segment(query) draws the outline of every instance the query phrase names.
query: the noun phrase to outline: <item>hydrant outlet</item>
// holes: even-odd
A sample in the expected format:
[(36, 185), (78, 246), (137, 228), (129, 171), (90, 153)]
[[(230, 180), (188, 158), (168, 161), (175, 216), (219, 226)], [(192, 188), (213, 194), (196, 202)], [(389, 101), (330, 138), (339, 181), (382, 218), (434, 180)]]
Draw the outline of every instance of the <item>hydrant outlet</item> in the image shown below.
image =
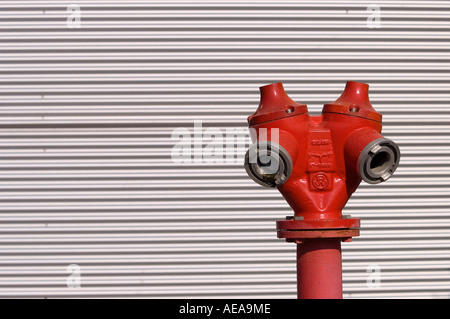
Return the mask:
[(274, 187), (282, 185), (289, 178), (292, 171), (293, 165), (291, 157), (287, 151), (281, 146), (274, 142), (263, 141), (257, 144), (253, 144), (246, 153), (245, 162), (246, 163), (245, 167), (248, 174), (256, 183), (266, 187)]
[(397, 168), (400, 158), (400, 150), (396, 143), (389, 139), (385, 138), (380, 138), (369, 143), (362, 151), (359, 157), (358, 162), (359, 173), (362, 179), (369, 184), (375, 184), (383, 182), (390, 178)]

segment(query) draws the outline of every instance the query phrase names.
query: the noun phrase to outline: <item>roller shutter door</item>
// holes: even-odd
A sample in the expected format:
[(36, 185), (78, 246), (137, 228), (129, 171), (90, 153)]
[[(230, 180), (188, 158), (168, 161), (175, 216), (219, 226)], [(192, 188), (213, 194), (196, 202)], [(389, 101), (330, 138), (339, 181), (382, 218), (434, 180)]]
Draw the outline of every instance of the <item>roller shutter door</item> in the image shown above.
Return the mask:
[(343, 245), (344, 298), (448, 298), (450, 294), (450, 62), (450, 3), (446, 1), (351, 1), (340, 2), (322, 1), (88, 1), (1, 1), (0, 6), (1, 23), (0, 178), (0, 297), (295, 298), (295, 246), (276, 239), (275, 221), (291, 213), (278, 191), (263, 189), (248, 178), (241, 163), (173, 163), (171, 156), (174, 128), (194, 129), (194, 121), (202, 121), (203, 129), (246, 129), (246, 118), (258, 105), (258, 86), (282, 80), (291, 98), (308, 105), (310, 112), (318, 115), (324, 103), (336, 100), (348, 79), (369, 83), (371, 102), (384, 117), (384, 135), (398, 142), (402, 152), (401, 165), (392, 179), (378, 186), (361, 185), (343, 212), (362, 219), (361, 237)]

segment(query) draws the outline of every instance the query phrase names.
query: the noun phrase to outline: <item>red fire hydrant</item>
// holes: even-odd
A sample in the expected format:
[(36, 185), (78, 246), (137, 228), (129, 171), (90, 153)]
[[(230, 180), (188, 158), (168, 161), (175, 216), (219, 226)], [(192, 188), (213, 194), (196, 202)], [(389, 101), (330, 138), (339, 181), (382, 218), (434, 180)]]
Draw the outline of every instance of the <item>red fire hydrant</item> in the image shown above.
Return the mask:
[(297, 244), (297, 261), (298, 299), (327, 299), (342, 298), (342, 274), (341, 241), (351, 241), (353, 236), (359, 236), (360, 220), (342, 215), (342, 210), (350, 197), (362, 180), (372, 184), (380, 183), (388, 179), (395, 171), (399, 163), (400, 153), (398, 146), (392, 141), (381, 135), (381, 115), (375, 111), (369, 101), (367, 84), (349, 81), (342, 95), (334, 102), (324, 105), (321, 116), (309, 116), (306, 105), (298, 103), (289, 98), (281, 83), (271, 84), (260, 88), (261, 96), (260, 104), (255, 113), (248, 118), (249, 125), (254, 144), (250, 147), (245, 157), (245, 168), (250, 177), (259, 184), (268, 187), (277, 187), (294, 212), (294, 216), (277, 222), (278, 237)]

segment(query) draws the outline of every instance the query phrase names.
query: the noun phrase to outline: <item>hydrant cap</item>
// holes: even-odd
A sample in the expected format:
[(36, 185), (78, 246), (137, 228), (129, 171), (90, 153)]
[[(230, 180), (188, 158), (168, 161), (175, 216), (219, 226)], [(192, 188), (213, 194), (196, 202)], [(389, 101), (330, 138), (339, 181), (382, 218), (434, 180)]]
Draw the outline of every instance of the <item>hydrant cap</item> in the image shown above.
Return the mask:
[(285, 91), (282, 82), (276, 83), (260, 87), (260, 103), (255, 113), (247, 118), (250, 125), (254, 125), (266, 122), (280, 119), (301, 114), (307, 113), (307, 106), (296, 102), (289, 97)]
[(369, 98), (369, 84), (352, 81), (348, 81), (344, 90), (340, 97), (334, 102), (326, 104), (323, 109), (323, 113), (337, 113), (369, 119), (374, 121), (381, 122), (382, 118), (381, 114), (377, 113), (371, 104)]

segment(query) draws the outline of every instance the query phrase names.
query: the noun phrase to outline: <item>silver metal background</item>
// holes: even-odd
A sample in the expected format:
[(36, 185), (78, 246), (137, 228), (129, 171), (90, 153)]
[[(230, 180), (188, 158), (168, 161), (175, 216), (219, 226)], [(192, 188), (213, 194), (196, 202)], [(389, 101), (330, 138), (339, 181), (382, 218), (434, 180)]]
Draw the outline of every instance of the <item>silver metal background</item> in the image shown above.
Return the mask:
[[(322, 104), (337, 99), (348, 79), (370, 83), (372, 104), (384, 115), (384, 135), (398, 142), (404, 155), (394, 178), (378, 186), (361, 185), (344, 212), (362, 219), (361, 237), (343, 245), (344, 297), (447, 298), (450, 294), (450, 90), (449, 72), (450, 2), (440, 1), (233, 1), (72, 1), (1, 1), (0, 44), (1, 55), (0, 172), (0, 297), (63, 297), (67, 296), (102, 297), (295, 298), (295, 247), (275, 238), (275, 221), (291, 213), (278, 191), (262, 189), (248, 178), (241, 164), (174, 164), (170, 158), (172, 130), (177, 127), (193, 128), (193, 119), (203, 120), (204, 127), (246, 127), (246, 118), (258, 106), (258, 86), (282, 80), (291, 97), (307, 105), (317, 115)], [(81, 6), (81, 29), (67, 29), (67, 5), (74, 3)], [(381, 5), (381, 29), (367, 28), (367, 4)], [(66, 282), (70, 263), (81, 266), (81, 288), (68, 288)], [(371, 289), (366, 282), (373, 266), (381, 268), (381, 287)]]

